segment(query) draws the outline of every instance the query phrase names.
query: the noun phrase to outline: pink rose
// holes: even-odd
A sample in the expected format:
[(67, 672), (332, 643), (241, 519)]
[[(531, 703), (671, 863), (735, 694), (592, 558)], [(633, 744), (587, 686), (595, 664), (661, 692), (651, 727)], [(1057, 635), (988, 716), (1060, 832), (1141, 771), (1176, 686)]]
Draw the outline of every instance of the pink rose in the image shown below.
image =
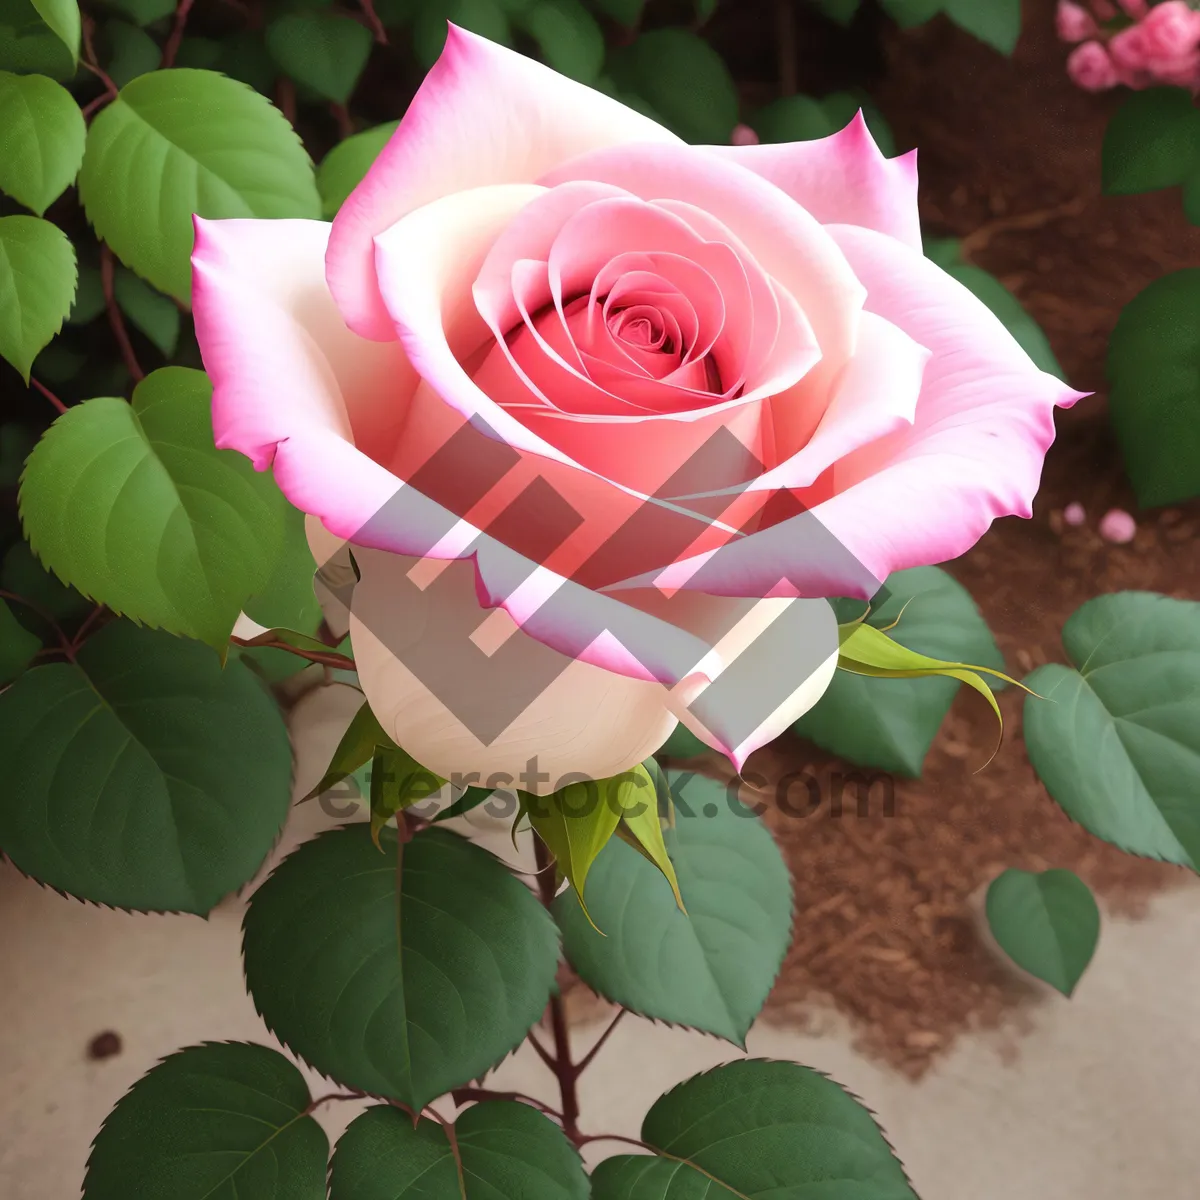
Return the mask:
[(1059, 0), (1056, 15), (1056, 26), (1058, 37), (1067, 43), (1076, 43), (1095, 36), (1099, 30), (1095, 20), (1089, 12), (1080, 5), (1069, 0)]
[(1166, 0), (1150, 10), (1138, 27), (1142, 32), (1146, 66), (1155, 71), (1160, 65), (1169, 68), (1194, 55), (1200, 36), (1200, 12), (1193, 10), (1185, 0)]
[[(968, 550), (998, 515), (1030, 513), (1057, 407), (1080, 395), (1035, 367), (989, 308), (922, 255), (914, 156), (885, 160), (859, 117), (837, 136), (789, 145), (691, 147), (647, 118), (522, 56), (452, 27), (445, 47), (392, 139), (333, 222), (197, 220), (194, 303), (197, 333), (213, 386), (216, 443), (249, 455), (311, 519), (314, 553), (322, 562), (350, 541), (359, 575), (348, 618), (362, 685), (384, 728), (435, 772), (508, 770), (539, 754), (545, 769), (612, 775), (657, 749), (679, 720), (738, 764), (817, 701), (834, 672), (837, 638), (826, 596), (868, 594), (895, 569), (944, 561)], [(553, 679), (498, 733), (491, 700), (511, 685), (486, 674), (487, 655)], [(461, 684), (449, 703), (440, 688), (450, 676)]]
[(1068, 58), (1067, 67), (1068, 75), (1077, 86), (1088, 91), (1098, 92), (1114, 88), (1119, 81), (1117, 68), (1105, 47), (1096, 41), (1086, 42), (1075, 49)]

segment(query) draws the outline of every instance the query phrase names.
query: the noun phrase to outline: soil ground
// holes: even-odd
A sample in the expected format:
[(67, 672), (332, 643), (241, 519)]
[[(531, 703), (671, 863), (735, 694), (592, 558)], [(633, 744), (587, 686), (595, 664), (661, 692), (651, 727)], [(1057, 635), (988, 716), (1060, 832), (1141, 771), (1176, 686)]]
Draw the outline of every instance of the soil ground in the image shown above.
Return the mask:
[[(1178, 190), (1135, 197), (1105, 197), (1100, 190), (1100, 150), (1106, 122), (1122, 96), (1091, 96), (1074, 89), (1064, 74), (1065, 49), (1054, 37), (1052, 0), (1025, 0), (1025, 31), (1014, 57), (1008, 61), (941, 19), (906, 33), (865, 22), (849, 36), (806, 22), (797, 33), (799, 86), (816, 93), (855, 84), (869, 87), (895, 132), (899, 150), (919, 146), (922, 220), (932, 234), (966, 238), (971, 260), (1000, 277), (1042, 325), (1072, 385), (1098, 393), (1060, 416), (1032, 521), (1003, 519), (963, 558), (946, 565), (980, 604), (1010, 667), (1018, 676), (1047, 661), (1065, 661), (1058, 634), (1077, 606), (1099, 593), (1138, 588), (1200, 599), (1200, 503), (1138, 514), (1104, 410), (1107, 339), (1123, 306), (1154, 279), (1172, 270), (1200, 265), (1200, 231), (1184, 220)], [(1005, 746), (986, 770), (976, 773), (994, 742), (994, 725), (983, 704), (961, 695), (934, 744), (921, 781), (897, 781), (895, 815), (771, 821), (794, 871), (797, 906), (796, 938), (766, 1010), (768, 1021), (810, 1024), (830, 1003), (855, 1023), (861, 1048), (916, 1076), (969, 1027), (1019, 1024), (1024, 1001), (1035, 994), (1001, 965), (980, 934), (977, 916), (980, 890), (1004, 867), (1069, 867), (1091, 883), (1109, 911), (1137, 912), (1149, 895), (1184, 879), (1178, 868), (1125, 856), (1068, 821), (1038, 782), (1023, 751), (1020, 697), (1010, 690), (1000, 698), (1006, 722)], [(711, 32), (754, 100), (770, 99), (777, 78), (775, 30), (750, 20), (750, 4)], [(786, 738), (761, 752), (750, 768), (769, 778), (806, 765), (821, 772), (838, 764), (797, 739)], [(1114, 506), (1137, 513), (1140, 528), (1132, 545), (1110, 546), (1095, 532), (1100, 516)], [(1074, 500), (1086, 507), (1088, 525), (1064, 528), (1061, 510)]]

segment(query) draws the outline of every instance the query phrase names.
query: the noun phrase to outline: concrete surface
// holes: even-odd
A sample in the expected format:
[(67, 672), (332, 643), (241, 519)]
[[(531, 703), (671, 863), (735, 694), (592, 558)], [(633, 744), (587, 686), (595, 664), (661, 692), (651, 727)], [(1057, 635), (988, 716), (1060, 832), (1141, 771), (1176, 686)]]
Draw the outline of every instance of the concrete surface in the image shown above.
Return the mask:
[[(873, 1107), (924, 1200), (1185, 1200), (1196, 1195), (1200, 1147), (1195, 1131), (1200, 1104), (1200, 886), (1161, 896), (1141, 923), (1107, 920), (1096, 960), (1071, 1002), (1049, 998), (1030, 1012), (1032, 1026), (1006, 1064), (995, 1035), (965, 1040), (919, 1085), (861, 1058), (850, 1047), (851, 1034), (834, 1019), (819, 1038), (758, 1026), (749, 1037), (750, 1054), (797, 1060), (829, 1072)], [(7, 1200), (67, 1200), (78, 1195), (91, 1138), (114, 1102), (157, 1058), (204, 1039), (270, 1040), (244, 990), (238, 953), (242, 899), (231, 898), (208, 919), (129, 915), (87, 907), (41, 888), (0, 867), (0, 1196)], [(588, 1132), (636, 1134), (641, 1115), (658, 1094), (695, 1072), (739, 1054), (716, 1040), (627, 1018), (582, 1080), (583, 1125)], [(334, 687), (301, 702), (294, 715), (298, 795), (314, 783), (359, 699), (350, 688)], [(525, 1048), (494, 1073), (493, 1086), (555, 1100), (552, 1081), (536, 1056)], [(298, 808), (274, 859), (330, 821), (314, 803)], [(119, 1032), (125, 1046), (120, 1056), (94, 1063), (85, 1057), (89, 1039), (105, 1029)], [(320, 1109), (321, 1120), (335, 1137), (360, 1107), (343, 1103)], [(511, 859), (507, 836), (494, 829), (480, 832), (490, 847)], [(619, 1145), (590, 1145), (590, 1158), (621, 1151)], [(310, 1077), (315, 1096), (332, 1090), (326, 1081)], [(582, 1050), (598, 1031), (581, 1029), (576, 1035)]]

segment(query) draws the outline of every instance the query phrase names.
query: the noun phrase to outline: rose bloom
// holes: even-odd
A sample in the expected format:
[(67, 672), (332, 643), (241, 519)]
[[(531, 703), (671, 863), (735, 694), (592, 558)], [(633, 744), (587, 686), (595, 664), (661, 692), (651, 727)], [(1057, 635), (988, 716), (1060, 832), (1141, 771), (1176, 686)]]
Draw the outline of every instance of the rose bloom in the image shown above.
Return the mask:
[(1117, 68), (1105, 47), (1098, 42), (1088, 41), (1077, 47), (1067, 59), (1067, 69), (1069, 77), (1080, 89), (1097, 92), (1114, 88), (1120, 80)]
[(826, 596), (868, 596), (893, 570), (952, 559), (972, 546), (998, 515), (1030, 515), (1056, 408), (1079, 395), (1035, 366), (988, 308), (922, 255), (914, 155), (885, 160), (860, 117), (835, 137), (790, 145), (690, 146), (649, 119), (526, 58), (455, 28), (395, 134), (334, 221), (197, 220), (193, 263), (196, 330), (212, 384), (216, 445), (247, 454), (308, 517), (315, 558), (349, 576), (345, 542), (354, 552), (349, 627), (363, 691), (385, 729), (422, 764), (444, 776), (517, 777), (536, 756), (540, 776), (520, 786), (548, 792), (569, 772), (603, 779), (656, 751), (680, 721), (737, 763), (790, 725), (825, 692), (837, 662), (837, 630)]
[(1069, 43), (1077, 43), (1095, 36), (1098, 32), (1098, 27), (1094, 18), (1085, 8), (1071, 0), (1059, 0), (1056, 12), (1056, 30), (1060, 39)]

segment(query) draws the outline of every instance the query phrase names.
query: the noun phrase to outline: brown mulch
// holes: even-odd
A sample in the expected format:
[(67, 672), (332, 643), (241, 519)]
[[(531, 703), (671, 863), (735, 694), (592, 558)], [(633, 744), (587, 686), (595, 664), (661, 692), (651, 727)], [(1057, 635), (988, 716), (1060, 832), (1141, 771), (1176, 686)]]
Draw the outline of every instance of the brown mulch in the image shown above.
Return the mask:
[[(1025, 0), (1026, 32), (1011, 63), (942, 21), (885, 39), (886, 72), (873, 90), (903, 149), (919, 145), (924, 221), (932, 233), (970, 238), (971, 259), (1003, 279), (1042, 324), (1072, 384), (1099, 394), (1059, 417), (1059, 438), (1049, 456), (1033, 520), (1001, 520), (973, 551), (947, 568), (971, 591), (994, 631), (1011, 670), (1021, 675), (1045, 661), (1064, 661), (1058, 633), (1077, 606), (1098, 593), (1134, 588), (1200, 599), (1200, 502), (1139, 515), (1139, 532), (1131, 546), (1109, 546), (1094, 530), (1110, 506), (1136, 510), (1104, 412), (1104, 359), (1109, 335), (1123, 305), (1154, 279), (1171, 270), (1200, 264), (1200, 230), (1186, 224), (1177, 190), (1149, 196), (1105, 197), (1100, 194), (1100, 148), (1104, 127), (1120, 96), (1090, 97), (1071, 87), (1063, 72), (1064, 50), (1053, 37), (1053, 0)], [(1037, 993), (1000, 962), (980, 936), (979, 899), (989, 880), (1006, 867), (1073, 869), (1093, 886), (1106, 912), (1139, 915), (1152, 894), (1191, 878), (1180, 869), (1127, 856), (1072, 824), (1047, 795), (1027, 761), (1021, 737), (1021, 698), (1011, 689), (1000, 697), (1006, 724), (1005, 745), (982, 772), (996, 736), (993, 719), (976, 696), (960, 696), (933, 746), (921, 781), (896, 781), (894, 815), (886, 817), (877, 801), (861, 819), (848, 792), (842, 819), (830, 819), (829, 803), (805, 820), (766, 815), (793, 869), (797, 914), (795, 940), (764, 1013), (767, 1021), (817, 1029), (831, 1007), (850, 1019), (861, 1050), (916, 1078), (966, 1030), (1001, 1027), (1018, 1032)], [(759, 752), (747, 768), (769, 779), (806, 766), (820, 774), (845, 767), (789, 736)], [(1088, 526), (1064, 529), (1061, 509), (1074, 500), (1086, 506)], [(1019, 1041), (1006, 1037), (1000, 1047), (1019, 1054)], [(813, 91), (845, 85), (826, 77)]]

